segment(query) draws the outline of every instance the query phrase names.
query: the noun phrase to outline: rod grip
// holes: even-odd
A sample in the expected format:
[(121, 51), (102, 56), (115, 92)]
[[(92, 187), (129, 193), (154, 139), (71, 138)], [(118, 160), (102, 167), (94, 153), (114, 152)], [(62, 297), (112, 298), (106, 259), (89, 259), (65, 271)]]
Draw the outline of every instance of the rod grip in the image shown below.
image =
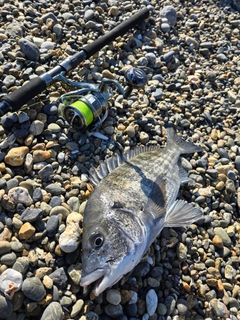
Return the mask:
[(26, 103), (31, 99), (46, 89), (46, 84), (44, 80), (40, 77), (38, 77), (33, 79), (24, 85), (20, 88), (3, 97), (3, 101), (0, 104), (0, 116), (1, 116), (10, 111), (13, 112), (18, 110)]

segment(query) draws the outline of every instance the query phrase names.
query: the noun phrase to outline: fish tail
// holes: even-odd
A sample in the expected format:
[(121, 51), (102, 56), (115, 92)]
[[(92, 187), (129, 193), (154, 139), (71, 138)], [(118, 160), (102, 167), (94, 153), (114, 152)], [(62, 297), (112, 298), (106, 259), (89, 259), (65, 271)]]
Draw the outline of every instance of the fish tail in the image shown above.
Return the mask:
[(181, 136), (177, 135), (176, 131), (175, 130), (172, 126), (168, 126), (166, 129), (167, 135), (168, 144), (173, 144), (177, 150), (178, 149), (179, 149), (181, 154), (188, 154), (202, 151), (202, 148), (199, 146), (194, 144), (194, 143), (183, 140)]

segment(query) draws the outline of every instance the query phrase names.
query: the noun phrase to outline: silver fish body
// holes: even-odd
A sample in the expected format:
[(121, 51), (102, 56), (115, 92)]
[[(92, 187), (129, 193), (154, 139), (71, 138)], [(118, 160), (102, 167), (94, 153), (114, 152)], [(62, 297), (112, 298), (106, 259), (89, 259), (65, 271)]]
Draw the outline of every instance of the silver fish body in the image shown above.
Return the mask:
[(97, 280), (94, 290), (95, 295), (99, 295), (104, 290), (120, 280), (124, 274), (128, 273), (138, 264), (149, 247), (164, 227), (178, 226), (186, 226), (201, 218), (202, 214), (201, 210), (182, 200), (176, 200), (181, 183), (188, 181), (188, 174), (179, 163), (180, 154), (200, 152), (200, 147), (185, 141), (174, 132), (170, 127), (167, 131), (168, 142), (164, 149), (157, 146), (138, 148), (123, 156), (117, 156), (107, 160), (93, 175), (93, 181), (98, 184), (90, 197), (85, 208), (83, 224), (82, 255), (82, 276), (81, 285), (85, 286)]

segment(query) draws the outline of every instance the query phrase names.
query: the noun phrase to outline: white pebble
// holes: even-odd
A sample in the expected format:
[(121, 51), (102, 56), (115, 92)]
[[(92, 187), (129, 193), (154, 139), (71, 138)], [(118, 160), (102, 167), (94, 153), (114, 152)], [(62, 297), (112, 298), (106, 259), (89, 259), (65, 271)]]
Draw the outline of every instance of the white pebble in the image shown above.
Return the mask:
[(79, 227), (79, 223), (82, 219), (82, 215), (76, 212), (72, 212), (72, 213), (68, 215), (66, 223), (66, 228), (64, 232), (60, 235), (59, 239), (59, 243), (60, 247), (63, 251), (67, 253), (74, 252), (78, 247), (80, 240), (81, 231)]
[(2, 273), (0, 277), (0, 289), (8, 299), (12, 299), (13, 296), (15, 292), (20, 290), (22, 285), (22, 274), (19, 272), (13, 269), (9, 268)]

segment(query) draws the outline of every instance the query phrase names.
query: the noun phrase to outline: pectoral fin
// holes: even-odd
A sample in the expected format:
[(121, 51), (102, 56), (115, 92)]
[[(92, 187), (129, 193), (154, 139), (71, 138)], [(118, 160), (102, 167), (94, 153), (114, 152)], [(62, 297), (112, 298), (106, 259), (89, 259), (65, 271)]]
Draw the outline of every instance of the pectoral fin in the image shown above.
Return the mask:
[(202, 217), (202, 211), (198, 208), (194, 207), (189, 203), (186, 202), (182, 200), (176, 200), (171, 206), (167, 212), (165, 218), (165, 222), (164, 226), (167, 227), (175, 227), (188, 226), (198, 220)]

